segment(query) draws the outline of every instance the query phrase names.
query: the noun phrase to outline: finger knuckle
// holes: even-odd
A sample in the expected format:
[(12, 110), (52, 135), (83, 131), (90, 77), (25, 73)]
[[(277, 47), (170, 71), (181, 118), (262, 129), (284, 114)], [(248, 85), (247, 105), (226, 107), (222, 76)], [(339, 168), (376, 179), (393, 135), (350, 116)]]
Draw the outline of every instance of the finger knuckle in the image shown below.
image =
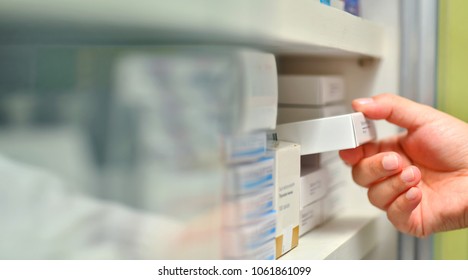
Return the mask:
[(376, 207), (383, 210), (384, 206), (381, 202), (380, 204), (381, 199), (379, 196), (377, 191), (375, 187), (370, 187), (367, 193), (367, 194), (369, 202)]

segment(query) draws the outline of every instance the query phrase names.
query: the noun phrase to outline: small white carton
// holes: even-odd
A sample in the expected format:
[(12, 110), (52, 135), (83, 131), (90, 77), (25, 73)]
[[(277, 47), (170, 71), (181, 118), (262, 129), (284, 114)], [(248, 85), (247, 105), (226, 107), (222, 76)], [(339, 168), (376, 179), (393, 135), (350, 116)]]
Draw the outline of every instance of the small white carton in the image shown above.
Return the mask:
[(326, 220), (330, 219), (332, 217), (340, 211), (345, 207), (345, 194), (343, 186), (340, 187), (336, 188), (335, 188), (329, 191), (326, 195), (322, 202), (323, 219)]
[(320, 200), (306, 206), (300, 210), (300, 231), (299, 235), (302, 236), (306, 233), (308, 232), (319, 225), (323, 222), (322, 205), (322, 201)]
[(278, 258), (298, 245), (299, 234), (300, 184), (300, 147), (298, 144), (280, 141), (270, 143), (269, 148), (275, 159), (274, 177), (275, 185), (275, 209), (277, 213), (276, 256)]
[(345, 98), (345, 86), (343, 77), (336, 75), (279, 75), (278, 80), (279, 104), (319, 105), (319, 106), (341, 101)]
[(376, 132), (374, 124), (371, 120), (366, 119), (361, 112), (354, 113), (312, 120), (288, 123), (282, 124), (277, 126), (275, 131), (277, 140), (292, 142), (297, 143), (301, 145), (301, 153), (302, 155), (319, 153), (336, 150), (355, 148), (376, 138)]
[(302, 168), (301, 173), (300, 196), (300, 207), (301, 209), (312, 203), (321, 199), (326, 196), (327, 190), (327, 175), (326, 170), (321, 168), (317, 169), (306, 168)]
[(345, 165), (342, 161), (337, 161), (333, 162), (330, 162), (329, 164), (321, 166), (321, 170), (322, 168), (326, 174), (327, 182), (326, 180), (327, 190), (331, 190), (345, 186), (348, 182), (348, 178), (352, 177), (351, 176), (351, 172), (349, 167)]
[(331, 151), (327, 152), (318, 154), (319, 158), (319, 162), (320, 168), (325, 169), (327, 174), (327, 186), (329, 190), (331, 190), (347, 185), (348, 180), (351, 176), (351, 171), (349, 167), (341, 160), (337, 151)]

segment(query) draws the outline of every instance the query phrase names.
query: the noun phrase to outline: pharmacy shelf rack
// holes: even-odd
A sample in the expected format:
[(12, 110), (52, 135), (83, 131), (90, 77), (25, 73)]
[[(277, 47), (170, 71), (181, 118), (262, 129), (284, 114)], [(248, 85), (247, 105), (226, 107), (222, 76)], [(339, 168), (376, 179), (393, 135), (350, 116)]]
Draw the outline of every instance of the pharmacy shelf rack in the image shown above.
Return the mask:
[[(177, 0), (165, 1), (143, 0), (129, 1), (95, 0), (73, 0), (69, 1), (53, 0), (36, 1), (32, 0), (2, 0), (0, 7), (0, 45), (42, 44), (79, 46), (96, 44), (110, 46), (141, 46), (193, 44), (200, 45), (222, 44), (251, 47), (267, 51), (291, 61), (291, 57), (306, 57), (332, 58), (333, 63), (326, 62), (330, 72), (349, 69), (350, 97), (361, 95), (369, 96), (377, 92), (390, 91), (396, 92), (398, 84), (398, 16), (391, 11), (398, 11), (393, 1), (366, 1), (367, 20), (310, 0), (235, 0)], [(280, 259), (363, 259), (376, 248), (388, 244), (389, 249), (395, 247), (385, 235), (390, 234), (395, 239), (396, 233), (390, 229), (384, 213), (372, 208), (367, 200), (365, 193), (358, 192), (359, 199), (335, 217), (302, 237), (298, 246)], [(362, 57), (380, 61), (373, 65), (355, 67)], [(324, 65), (313, 61), (314, 68)], [(295, 71), (301, 67), (288, 67)], [(361, 81), (368, 81), (363, 87)]]

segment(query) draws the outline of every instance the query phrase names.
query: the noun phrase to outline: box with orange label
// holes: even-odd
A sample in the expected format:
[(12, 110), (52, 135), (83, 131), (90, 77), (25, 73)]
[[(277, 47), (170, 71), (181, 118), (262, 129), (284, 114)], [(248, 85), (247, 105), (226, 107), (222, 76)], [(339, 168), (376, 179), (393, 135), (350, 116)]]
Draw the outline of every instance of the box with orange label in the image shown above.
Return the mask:
[(278, 142), (274, 141), (269, 143), (269, 151), (274, 158), (275, 162), (273, 175), (275, 188), (274, 207), (277, 212), (276, 251), (276, 258), (278, 258), (298, 245), (299, 233), (299, 219), (300, 199), (299, 195), (300, 181), (300, 145), (293, 143), (280, 141)]

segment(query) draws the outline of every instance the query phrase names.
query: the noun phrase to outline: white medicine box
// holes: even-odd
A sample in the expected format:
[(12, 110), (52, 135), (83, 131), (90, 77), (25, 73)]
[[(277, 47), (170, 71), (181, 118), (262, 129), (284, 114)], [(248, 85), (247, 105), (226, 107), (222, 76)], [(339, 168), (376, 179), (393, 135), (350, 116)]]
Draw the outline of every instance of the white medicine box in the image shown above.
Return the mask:
[(300, 216), (299, 217), (300, 203), (300, 172), (301, 168), (300, 163), (300, 145), (294, 143), (279, 141), (278, 142), (272, 141), (269, 146), (270, 152), (274, 155), (275, 163), (274, 171), (275, 197), (274, 203), (277, 214), (276, 252), (276, 258), (278, 258), (298, 245)]
[(302, 168), (301, 173), (300, 198), (300, 207), (301, 209), (312, 203), (324, 198), (327, 192), (327, 173), (325, 169), (321, 168), (316, 169), (310, 168)]
[(279, 104), (315, 105), (320, 106), (341, 101), (345, 98), (345, 85), (343, 77), (336, 75), (279, 75), (278, 80)]
[(374, 124), (371, 120), (366, 119), (361, 112), (354, 113), (324, 118), (288, 123), (277, 125), (275, 132), (275, 136), (277, 140), (297, 143), (301, 145), (301, 154), (304, 155), (320, 153), (330, 151), (355, 148), (376, 138), (376, 132)]

